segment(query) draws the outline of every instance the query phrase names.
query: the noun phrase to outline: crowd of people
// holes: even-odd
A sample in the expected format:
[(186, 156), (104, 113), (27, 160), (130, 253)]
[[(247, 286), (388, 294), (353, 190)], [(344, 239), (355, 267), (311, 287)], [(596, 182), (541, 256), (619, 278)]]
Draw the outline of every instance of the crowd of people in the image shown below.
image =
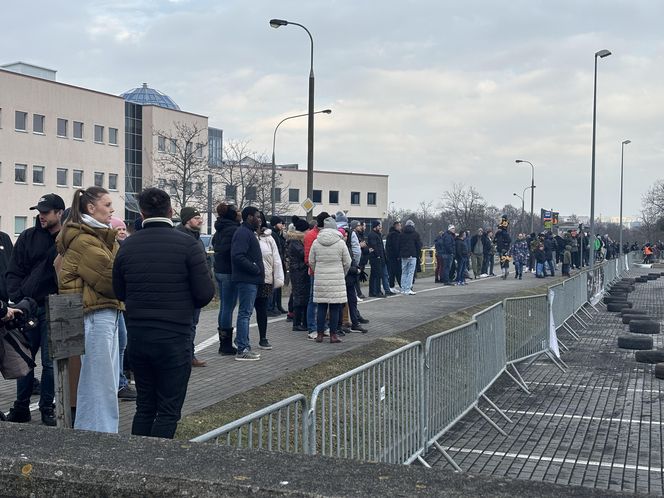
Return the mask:
[[(285, 314), (294, 332), (317, 343), (339, 344), (351, 332), (366, 333), (369, 321), (361, 315), (357, 303), (366, 298), (360, 284), (368, 279), (368, 297), (415, 296), (414, 283), (420, 266), (423, 243), (413, 220), (393, 221), (384, 239), (382, 223), (374, 222), (368, 230), (362, 220), (349, 220), (343, 212), (317, 214), (313, 223), (294, 215), (288, 225), (278, 216), (268, 217), (252, 205), (241, 210), (233, 204), (219, 203), (212, 244), (214, 259), (211, 273), (201, 237), (202, 215), (194, 207), (182, 207), (177, 227), (169, 194), (157, 188), (147, 188), (137, 196), (141, 217), (130, 225), (115, 216), (111, 196), (100, 186), (76, 190), (69, 209), (57, 194), (44, 195), (32, 209), (38, 212), (35, 226), (24, 231), (13, 246), (10, 237), (0, 232), (0, 312), (4, 321), (22, 312), (10, 305), (28, 297), (37, 303), (36, 326), (25, 333), (32, 359), (41, 353), (41, 385), (32, 371), (17, 380), (17, 397), (6, 419), (20, 424), (31, 420), (30, 397), (38, 391), (42, 424), (55, 426), (53, 364), (48, 353), (46, 298), (51, 294), (82, 294), (86, 353), (70, 359), (72, 414), (75, 429), (117, 433), (119, 420), (119, 400), (136, 400), (132, 434), (172, 438), (179, 420), (192, 367), (206, 367), (206, 362), (195, 357), (194, 341), (201, 311), (219, 291), (218, 324), (219, 354), (240, 361), (261, 361), (260, 351), (273, 349), (268, 336), (268, 318)], [(466, 285), (466, 279), (493, 277), (496, 265), (503, 279), (507, 279), (513, 264), (515, 280), (532, 271), (538, 279), (554, 275), (560, 266), (563, 276), (585, 264), (592, 246), (598, 259), (616, 257), (616, 244), (608, 237), (596, 237), (591, 245), (588, 235), (573, 230), (557, 235), (550, 233), (509, 235), (509, 221), (503, 217), (495, 230), (479, 228), (474, 234), (451, 225), (435, 239), (435, 282), (444, 285)], [(644, 246), (644, 257), (658, 257), (662, 243)], [(253, 349), (249, 323), (255, 311), (258, 345)], [(130, 369), (137, 388), (132, 387), (125, 372)], [(281, 294), (286, 285), (290, 295)]]

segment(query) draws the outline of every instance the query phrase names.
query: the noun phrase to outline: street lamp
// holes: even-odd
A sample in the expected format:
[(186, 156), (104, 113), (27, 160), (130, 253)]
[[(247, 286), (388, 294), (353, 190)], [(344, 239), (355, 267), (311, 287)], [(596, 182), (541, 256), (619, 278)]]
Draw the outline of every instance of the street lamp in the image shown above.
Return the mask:
[[(287, 117), (281, 120), (276, 126), (273, 134), (272, 157), (272, 177), (271, 184), (272, 188), (271, 201), (271, 210), (272, 216), (276, 216), (276, 198), (275, 194), (276, 174), (275, 152), (276, 138), (276, 134), (279, 127), (282, 123), (288, 120), (301, 117), (308, 116), (308, 114), (300, 114)], [(324, 110), (314, 112), (314, 114), (324, 113), (329, 114), (333, 111), (330, 109), (326, 109)]]
[(596, 138), (596, 111), (597, 89), (597, 62), (598, 58), (604, 58), (612, 54), (609, 50), (604, 49), (595, 53), (594, 60), (594, 81), (593, 104), (592, 142), (592, 154), (591, 177), (591, 196), (590, 217), (590, 221), (589, 266), (591, 270), (594, 268), (595, 257), (594, 250), (595, 241), (594, 212), (595, 188), (595, 160)]
[(623, 174), (624, 152), (624, 146), (631, 143), (631, 140), (624, 140), (621, 144), (621, 161), (620, 184), (620, 222), (619, 245), (619, 256), (622, 256), (623, 252)]
[(532, 186), (529, 186), (523, 189), (522, 195), (516, 194), (518, 193), (513, 193), (513, 196), (515, 196), (519, 198), (522, 202), (521, 216), (520, 221), (520, 230), (524, 230), (523, 223), (523, 219), (525, 215), (525, 194), (526, 190), (531, 189), (532, 189)]
[(531, 206), (531, 224), (530, 233), (534, 233), (534, 191), (535, 187), (534, 180), (534, 165), (529, 161), (516, 159), (516, 164), (523, 163), (528, 163), (531, 167)]
[[(270, 26), (276, 29), (282, 26), (293, 25), (300, 27), (305, 30), (309, 37), (311, 43), (310, 64), (309, 85), (308, 108), (308, 132), (307, 155), (307, 196), (310, 200), (313, 196), (313, 177), (314, 133), (314, 87), (315, 81), (313, 67), (313, 49), (314, 51), (313, 37), (307, 28), (301, 24), (285, 20), (277, 19), (271, 19), (269, 22)], [(307, 220), (312, 222), (312, 211), (307, 212)]]

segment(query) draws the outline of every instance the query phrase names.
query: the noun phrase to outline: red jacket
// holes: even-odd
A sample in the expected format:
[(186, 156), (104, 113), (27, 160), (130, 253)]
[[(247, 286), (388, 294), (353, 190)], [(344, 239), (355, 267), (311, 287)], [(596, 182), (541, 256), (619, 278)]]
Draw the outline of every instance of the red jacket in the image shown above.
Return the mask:
[[(313, 243), (316, 239), (320, 229), (316, 226), (305, 233), (304, 238), (304, 260), (306, 265), (309, 266), (309, 254)], [(313, 272), (309, 268), (309, 274), (313, 276)]]

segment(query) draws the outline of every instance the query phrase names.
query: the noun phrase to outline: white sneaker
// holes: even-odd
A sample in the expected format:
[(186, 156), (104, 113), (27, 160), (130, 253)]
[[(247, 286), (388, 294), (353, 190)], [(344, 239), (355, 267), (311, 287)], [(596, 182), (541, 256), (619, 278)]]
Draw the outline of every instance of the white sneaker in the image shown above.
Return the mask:
[(325, 337), (329, 337), (330, 336), (330, 332), (329, 328), (324, 331), (324, 335)]
[(390, 290), (391, 292), (396, 294), (400, 292), (395, 288), (397, 287), (392, 287), (394, 288), (390, 288)]
[(362, 302), (365, 300), (359, 297), (355, 298), (357, 299), (357, 302)]
[(416, 295), (416, 292), (412, 290), (409, 291), (405, 294), (410, 295)]
[(480, 276), (480, 278), (483, 278), (488, 277), (488, 274), (484, 273), (483, 272)]
[(317, 332), (310, 332), (307, 337), (309, 341), (310, 340), (315, 340), (317, 337)]

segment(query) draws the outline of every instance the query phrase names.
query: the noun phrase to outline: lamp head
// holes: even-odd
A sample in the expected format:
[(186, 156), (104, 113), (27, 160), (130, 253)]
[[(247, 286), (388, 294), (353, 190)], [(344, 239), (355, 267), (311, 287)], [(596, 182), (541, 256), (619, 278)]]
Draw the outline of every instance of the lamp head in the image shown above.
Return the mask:
[(321, 112), (327, 114), (331, 114), (332, 112), (332, 110), (330, 109), (324, 109), (326, 110), (322, 110)]
[(606, 57), (612, 54), (611, 53), (609, 50), (608, 50), (604, 49), (595, 53), (595, 57), (605, 58)]
[(521, 163), (525, 161), (518, 159), (514, 162), (519, 163)]
[(288, 21), (279, 19), (271, 19), (269, 22), (270, 26), (276, 29), (277, 28), (288, 25)]
[(631, 140), (624, 140), (622, 143), (623, 145), (630, 144), (631, 142)]

